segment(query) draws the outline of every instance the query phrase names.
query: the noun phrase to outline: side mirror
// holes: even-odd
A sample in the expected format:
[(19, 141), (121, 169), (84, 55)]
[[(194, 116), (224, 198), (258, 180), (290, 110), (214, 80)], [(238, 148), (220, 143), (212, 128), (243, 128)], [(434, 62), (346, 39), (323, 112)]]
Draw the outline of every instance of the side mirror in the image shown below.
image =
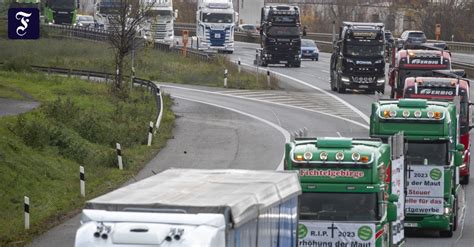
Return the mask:
[(390, 194), (388, 198), (388, 202), (389, 202), (393, 203), (398, 202), (399, 198), (398, 195), (394, 194)]
[(465, 148), (463, 144), (457, 144), (456, 146), (456, 150), (460, 152), (464, 152), (465, 150)]
[(455, 166), (461, 166), (463, 164), (464, 158), (464, 153), (465, 149), (463, 144), (457, 144), (456, 147), (456, 151), (454, 153), (454, 160)]
[(178, 17), (178, 9), (175, 9), (174, 12), (174, 18), (177, 19)]
[(387, 219), (389, 222), (393, 222), (397, 220), (397, 207), (393, 202), (389, 202), (387, 205)]

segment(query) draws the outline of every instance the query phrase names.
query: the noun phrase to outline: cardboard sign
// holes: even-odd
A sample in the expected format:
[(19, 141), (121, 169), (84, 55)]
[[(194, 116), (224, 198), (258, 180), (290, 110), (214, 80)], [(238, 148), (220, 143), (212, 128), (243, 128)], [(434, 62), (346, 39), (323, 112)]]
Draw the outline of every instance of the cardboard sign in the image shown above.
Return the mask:
[(397, 220), (391, 223), (392, 225), (392, 229), (393, 243), (398, 244), (404, 240), (404, 216), (405, 202), (404, 197), (405, 199), (404, 188), (405, 183), (404, 174), (404, 156), (402, 156), (397, 159), (392, 161), (391, 170), (392, 182), (391, 186), (391, 190), (392, 194), (398, 195), (399, 199), (397, 203), (396, 202), (397, 208)]

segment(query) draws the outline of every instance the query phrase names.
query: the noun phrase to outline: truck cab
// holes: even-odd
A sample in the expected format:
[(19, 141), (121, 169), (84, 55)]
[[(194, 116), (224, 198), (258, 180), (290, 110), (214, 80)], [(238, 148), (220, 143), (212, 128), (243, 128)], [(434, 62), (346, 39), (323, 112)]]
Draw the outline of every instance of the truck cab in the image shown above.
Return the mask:
[(270, 64), (283, 64), (287, 67), (301, 67), (301, 55), (300, 12), (299, 7), (295, 6), (281, 5), (277, 6), (264, 6), (261, 11), (260, 37), (261, 39), (261, 48), (257, 50), (256, 59), (254, 63), (260, 66), (267, 66)]
[(458, 121), (458, 111), (455, 103), (451, 102), (431, 101), (424, 99), (402, 99), (398, 100), (385, 100), (373, 103), (370, 121), (370, 137), (386, 138), (395, 133), (403, 131), (407, 148), (407, 192), (405, 202), (405, 228), (412, 228), (438, 230), (441, 237), (452, 237), (457, 227), (458, 217), (458, 212), (460, 205), (458, 196), (461, 189), (459, 182), (459, 168), (463, 162), (464, 145), (460, 144), (458, 133), (459, 128)]
[(78, 0), (46, 0), (44, 3), (43, 14), (46, 18), (46, 22), (50, 23), (59, 24), (68, 24), (73, 25), (76, 21), (76, 17), (78, 4)]
[(453, 101), (457, 95), (460, 99), (460, 110), (459, 114), (460, 134), (460, 141), (464, 146), (464, 161), (460, 168), (460, 184), (468, 184), (470, 176), (470, 151), (471, 147), (470, 142), (470, 132), (471, 128), (470, 124), (471, 114), (471, 104), (469, 90), (470, 83), (467, 79), (455, 78), (429, 77), (410, 77), (405, 80), (405, 84), (403, 94), (403, 98), (418, 98), (434, 100), (449, 101)]
[(384, 93), (385, 83), (385, 36), (383, 23), (370, 23), (344, 22), (340, 30), (339, 37), (334, 45), (330, 63), (330, 82), (331, 90), (343, 93), (348, 89), (356, 89), (366, 91), (370, 93), (379, 92)]
[(451, 57), (450, 53), (441, 49), (434, 49), (401, 50), (397, 52), (395, 47), (392, 51), (397, 53), (392, 58), (392, 62), (389, 74), (389, 84), (391, 88), (390, 98), (401, 98), (403, 94), (404, 84), (407, 77), (432, 76), (432, 70), (451, 70)]
[(196, 34), (198, 41), (197, 46), (199, 50), (229, 53), (233, 53), (234, 49), (234, 33), (238, 15), (233, 8), (233, 4), (231, 0), (199, 0), (198, 5), (198, 9), (196, 13)]
[(150, 6), (145, 18), (141, 32), (142, 36), (147, 40), (155, 42), (161, 42), (171, 44), (174, 39), (174, 21), (177, 17), (177, 10), (173, 11), (173, 4), (172, 0), (163, 0), (155, 1), (145, 1), (144, 3)]
[(390, 145), (382, 143), (381, 139), (367, 139), (318, 137), (320, 138), (298, 138), (291, 142), (286, 144), (285, 159), (285, 169), (298, 171), (303, 192), (300, 202), (300, 216), (298, 232), (299, 246), (396, 246), (404, 242), (403, 225), (403, 203), (397, 211), (398, 196), (403, 202), (404, 194), (404, 183), (403, 142), (396, 142), (400, 146), (398, 155), (392, 155)]

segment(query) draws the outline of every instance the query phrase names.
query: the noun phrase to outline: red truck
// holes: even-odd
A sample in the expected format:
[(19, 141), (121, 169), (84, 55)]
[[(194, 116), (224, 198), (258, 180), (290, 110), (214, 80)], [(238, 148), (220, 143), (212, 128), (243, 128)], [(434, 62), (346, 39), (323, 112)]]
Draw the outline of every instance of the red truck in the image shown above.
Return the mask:
[(409, 77), (426, 76), (430, 76), (428, 73), (433, 70), (451, 70), (451, 57), (450, 52), (439, 49), (435, 49), (431, 50), (427, 49), (407, 50), (399, 50), (398, 53), (395, 47), (392, 51), (392, 59), (389, 72), (389, 84), (391, 88), (390, 98), (402, 98), (405, 79)]
[[(460, 132), (460, 142), (465, 146), (464, 160), (463, 164), (460, 168), (460, 184), (468, 184), (470, 175), (470, 129), (473, 127), (470, 125), (471, 113), (470, 107), (471, 103), (469, 96), (469, 89), (470, 85), (469, 80), (463, 78), (431, 77), (409, 77), (404, 81), (403, 98), (416, 98), (431, 99), (451, 101), (457, 96), (460, 96), (460, 109), (459, 114)], [(441, 75), (436, 71), (430, 72), (435, 76)]]

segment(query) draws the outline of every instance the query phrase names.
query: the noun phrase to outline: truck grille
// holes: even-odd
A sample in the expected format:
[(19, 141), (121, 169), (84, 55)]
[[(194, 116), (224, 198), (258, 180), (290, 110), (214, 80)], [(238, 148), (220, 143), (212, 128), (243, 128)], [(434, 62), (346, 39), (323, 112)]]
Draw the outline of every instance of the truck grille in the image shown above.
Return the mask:
[(152, 24), (153, 37), (156, 39), (164, 39), (166, 36), (166, 24)]

